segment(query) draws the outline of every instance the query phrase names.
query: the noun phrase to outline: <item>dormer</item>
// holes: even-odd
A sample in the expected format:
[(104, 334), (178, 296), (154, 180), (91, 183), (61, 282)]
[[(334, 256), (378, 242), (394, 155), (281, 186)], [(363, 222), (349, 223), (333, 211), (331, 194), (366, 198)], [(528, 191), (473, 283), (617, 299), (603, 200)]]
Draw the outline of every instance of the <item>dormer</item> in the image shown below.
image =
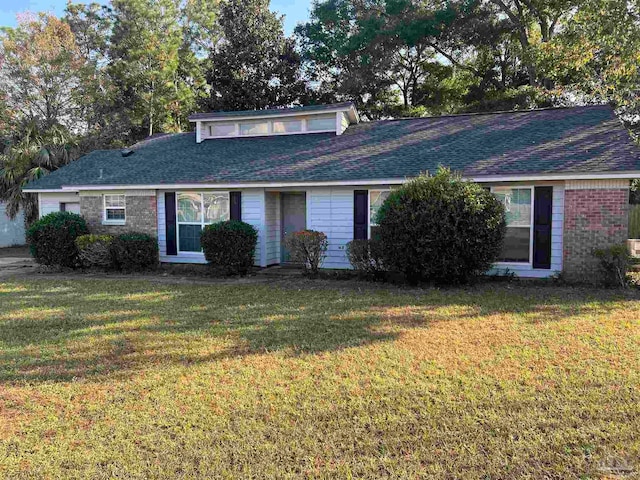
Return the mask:
[(189, 121), (196, 124), (196, 142), (200, 144), (203, 140), (212, 139), (289, 135), (321, 133), (333, 133), (340, 136), (351, 124), (358, 123), (359, 119), (355, 106), (352, 102), (335, 104), (307, 106), (277, 109), (200, 113), (189, 116)]

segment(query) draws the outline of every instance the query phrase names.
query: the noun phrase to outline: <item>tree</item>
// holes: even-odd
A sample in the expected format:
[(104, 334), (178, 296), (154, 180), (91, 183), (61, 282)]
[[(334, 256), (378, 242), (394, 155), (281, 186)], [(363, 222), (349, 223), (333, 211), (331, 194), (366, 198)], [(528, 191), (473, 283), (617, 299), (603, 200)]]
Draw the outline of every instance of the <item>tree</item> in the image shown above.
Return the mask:
[(40, 130), (36, 124), (32, 123), (26, 127), (24, 135), (19, 139), (8, 145), (4, 153), (0, 154), (0, 200), (6, 202), (6, 211), (11, 218), (15, 218), (20, 209), (24, 209), (25, 217), (28, 224), (36, 220), (38, 215), (37, 200), (36, 195), (23, 193), (22, 189), (29, 181), (39, 178), (67, 164), (78, 157), (77, 143), (74, 138), (64, 126), (55, 125), (45, 130)]
[(301, 77), (300, 68), (300, 58), (293, 39), (285, 37), (281, 19), (269, 9), (269, 0), (229, 0), (221, 6), (219, 22), (223, 39), (210, 51), (207, 78), (211, 91), (206, 107), (216, 110), (232, 110), (261, 109), (296, 104), (305, 93), (305, 84)]
[(125, 108), (138, 137), (145, 131), (149, 136), (158, 131), (174, 131), (180, 129), (175, 106), (180, 96), (177, 73), (179, 62), (179, 50), (182, 43), (182, 31), (179, 20), (179, 0), (113, 0), (113, 30), (109, 51), (110, 61), (108, 72), (119, 95), (116, 105)]
[(0, 34), (0, 96), (6, 102), (7, 108), (15, 112), (19, 120), (37, 123), (48, 129), (59, 123), (71, 129), (76, 128), (78, 105), (78, 100), (75, 95), (79, 82), (78, 71), (83, 64), (72, 32), (68, 24), (51, 15), (39, 14), (38, 16), (21, 20), (16, 28), (3, 28)]

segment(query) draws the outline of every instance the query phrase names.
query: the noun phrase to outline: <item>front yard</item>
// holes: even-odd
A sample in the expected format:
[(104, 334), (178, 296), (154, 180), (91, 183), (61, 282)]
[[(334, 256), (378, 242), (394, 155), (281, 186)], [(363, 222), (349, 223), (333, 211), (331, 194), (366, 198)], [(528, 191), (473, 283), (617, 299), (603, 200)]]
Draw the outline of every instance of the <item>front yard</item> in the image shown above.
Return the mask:
[(16, 280), (0, 283), (0, 478), (145, 478), (294, 477), (327, 478), (364, 477), (496, 478), (601, 478), (640, 469), (640, 304), (637, 293), (496, 284), (465, 290), (406, 290), (359, 283), (284, 281), (272, 286), (239, 282), (219, 285), (175, 285), (126, 280)]

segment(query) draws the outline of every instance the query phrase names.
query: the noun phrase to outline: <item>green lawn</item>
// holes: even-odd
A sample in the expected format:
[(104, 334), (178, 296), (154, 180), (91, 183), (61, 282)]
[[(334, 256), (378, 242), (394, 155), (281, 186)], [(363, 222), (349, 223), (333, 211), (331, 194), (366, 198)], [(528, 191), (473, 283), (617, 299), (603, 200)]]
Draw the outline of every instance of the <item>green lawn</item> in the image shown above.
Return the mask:
[(640, 303), (637, 293), (496, 284), (471, 289), (414, 291), (357, 283), (298, 281), (278, 284), (175, 285), (123, 280), (48, 280), (0, 282), (0, 478), (218, 478), (222, 477), (287, 478), (416, 477), (443, 478), (605, 478), (607, 466), (640, 467)]

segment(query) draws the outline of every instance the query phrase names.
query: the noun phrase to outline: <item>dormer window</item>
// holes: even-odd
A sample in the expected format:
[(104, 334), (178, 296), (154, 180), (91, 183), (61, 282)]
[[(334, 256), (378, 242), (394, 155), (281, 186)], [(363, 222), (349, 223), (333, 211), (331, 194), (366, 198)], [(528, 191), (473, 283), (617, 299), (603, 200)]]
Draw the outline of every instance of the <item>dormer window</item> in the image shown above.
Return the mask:
[(334, 133), (339, 136), (352, 124), (360, 121), (354, 106), (351, 102), (340, 104), (251, 111), (231, 112), (217, 112), (193, 115), (188, 119), (196, 124), (196, 139), (198, 143), (207, 139), (288, 135), (315, 133)]

